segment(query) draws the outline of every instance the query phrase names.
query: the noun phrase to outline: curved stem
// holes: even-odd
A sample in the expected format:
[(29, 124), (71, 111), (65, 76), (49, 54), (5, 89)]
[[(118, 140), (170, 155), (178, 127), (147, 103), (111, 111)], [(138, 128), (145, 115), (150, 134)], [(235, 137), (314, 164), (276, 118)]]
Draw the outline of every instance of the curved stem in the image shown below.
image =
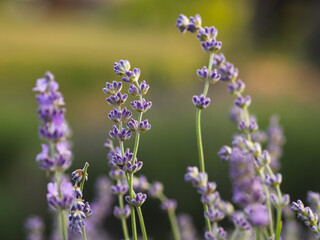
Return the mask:
[[(126, 220), (127, 219), (123, 218), (121, 219), (122, 229), (124, 236), (125, 240), (129, 240), (129, 236), (127, 226)], [(124, 196), (120, 195), (118, 197), (120, 209), (122, 212), (124, 208), (123, 197)]]
[(238, 227), (237, 229), (236, 227), (232, 234), (230, 240), (235, 240), (237, 235), (238, 235), (239, 231)]
[(86, 231), (84, 226), (82, 226), (82, 230), (83, 240), (87, 240)]
[(147, 240), (148, 239), (145, 226), (143, 217), (142, 212), (140, 207), (136, 207), (138, 213), (140, 224), (143, 237), (144, 240)]

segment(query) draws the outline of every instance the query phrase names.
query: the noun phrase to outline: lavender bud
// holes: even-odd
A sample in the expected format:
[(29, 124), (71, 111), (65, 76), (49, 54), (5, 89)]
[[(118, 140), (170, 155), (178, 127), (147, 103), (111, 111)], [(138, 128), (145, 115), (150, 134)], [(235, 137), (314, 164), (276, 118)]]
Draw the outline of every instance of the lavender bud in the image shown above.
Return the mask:
[(148, 122), (148, 120), (145, 120), (143, 121), (139, 124), (138, 129), (140, 133), (143, 133), (149, 130), (150, 130), (151, 126)]
[(83, 211), (86, 217), (90, 216), (92, 214), (92, 210), (88, 202), (86, 202), (84, 206)]
[(84, 225), (84, 220), (86, 217), (83, 211), (77, 210), (73, 211), (71, 211), (69, 215), (69, 222), (70, 220), (69, 226), (70, 230), (76, 233), (81, 233), (82, 231), (81, 229)]
[(105, 100), (112, 106), (114, 106), (118, 107), (122, 105), (126, 100), (128, 96), (127, 94), (123, 94), (122, 96), (121, 92), (116, 93), (118, 94), (112, 95)]
[(131, 105), (133, 109), (140, 113), (144, 113), (145, 112), (151, 108), (152, 104), (150, 101), (146, 102), (146, 101), (143, 97), (142, 101), (138, 100), (134, 101), (131, 102)]
[(130, 173), (135, 173), (141, 169), (143, 165), (143, 162), (141, 161), (137, 161), (137, 160), (136, 158), (134, 164), (130, 163), (132, 162), (127, 162), (127, 164), (123, 167), (123, 171)]
[(129, 119), (132, 115), (132, 113), (125, 107), (124, 109), (120, 110), (120, 111), (115, 108), (111, 111), (110, 112), (108, 115), (109, 119), (117, 123), (121, 121), (124, 122), (128, 121)]
[(120, 141), (124, 141), (128, 140), (131, 136), (131, 131), (124, 128), (120, 131), (119, 130), (114, 124), (113, 126), (113, 131), (109, 131), (109, 133), (110, 137), (111, 137), (116, 140)]
[(119, 62), (115, 62), (114, 65), (114, 71), (117, 75), (122, 76), (126, 74), (126, 72), (130, 70), (131, 66), (129, 61), (127, 60), (120, 60)]
[(113, 156), (113, 160), (114, 164), (116, 164), (120, 169), (124, 171), (124, 169), (128, 162), (132, 160), (133, 156), (133, 153), (130, 153), (130, 149), (128, 148), (127, 148), (125, 153), (123, 157), (122, 158), (121, 154), (116, 154)]
[(259, 128), (257, 122), (254, 120), (252, 120), (249, 125), (248, 127), (248, 131), (251, 133), (252, 133), (258, 130)]
[(226, 62), (218, 68), (218, 72), (221, 76), (220, 80), (223, 81), (228, 81), (235, 80), (237, 78), (238, 74), (238, 69), (234, 67), (234, 65), (228, 62)]
[(82, 198), (82, 195), (83, 197), (81, 190), (80, 191), (80, 187), (77, 186), (73, 186), (73, 187), (75, 194), (75, 198)]
[(220, 240), (225, 240), (227, 236), (226, 230), (225, 232), (224, 229), (222, 227), (218, 227), (217, 234), (217, 239)]
[[(71, 176), (72, 174), (72, 180), (79, 183), (82, 181), (83, 174), (83, 170), (82, 169), (78, 169), (76, 170), (73, 172), (72, 172)], [(88, 175), (86, 172), (85, 181), (89, 180), (88, 179)]]
[(234, 213), (234, 206), (229, 202), (224, 201), (220, 200), (217, 204), (216, 207), (221, 211), (227, 216), (229, 216)]
[(220, 80), (221, 75), (219, 73), (218, 75), (217, 69), (213, 69), (210, 74), (209, 79), (210, 79), (210, 83), (214, 83)]
[(240, 96), (237, 98), (238, 99), (234, 101), (234, 104), (240, 108), (247, 108), (251, 103), (251, 98), (250, 96), (246, 96), (244, 99), (242, 96)]
[(176, 26), (179, 30), (182, 33), (186, 32), (189, 22), (189, 20), (185, 15), (181, 14), (180, 14), (177, 20), (175, 21), (177, 21)]
[(82, 211), (84, 208), (85, 204), (84, 204), (82, 199), (80, 198), (75, 198), (70, 208), (70, 211), (74, 211), (77, 210)]
[(124, 178), (125, 176), (124, 170), (123, 172), (121, 169), (113, 169), (109, 172), (109, 176), (114, 180), (120, 180)]
[(192, 33), (196, 33), (194, 32), (198, 31), (201, 26), (202, 21), (201, 20), (201, 16), (198, 14), (196, 14), (195, 17), (190, 17), (190, 21), (188, 25), (187, 26), (187, 31), (191, 32)]
[(161, 205), (161, 209), (165, 211), (174, 210), (176, 209), (177, 205), (177, 204), (176, 200), (172, 199), (168, 199), (164, 201)]
[(121, 219), (125, 219), (129, 217), (131, 213), (130, 207), (127, 203), (124, 207), (125, 208), (121, 211), (120, 207), (116, 206), (115, 205), (113, 213), (116, 218)]
[(75, 194), (71, 183), (69, 182), (62, 182), (60, 188), (61, 194), (61, 198), (58, 189), (58, 185), (55, 183), (50, 182), (47, 186), (48, 193), (46, 195), (48, 203), (51, 208), (55, 210), (58, 209), (68, 209), (71, 204), (74, 198)]
[(225, 63), (226, 59), (223, 53), (219, 53), (221, 54), (214, 54), (214, 58), (212, 64), (212, 68), (215, 68), (220, 67)]
[(230, 159), (231, 151), (232, 153), (232, 148), (229, 148), (231, 147), (225, 145), (225, 146), (222, 147), (218, 153), (218, 154), (222, 161), (224, 161), (224, 162), (229, 160)]
[(218, 222), (222, 220), (225, 216), (225, 214), (217, 209), (212, 209), (212, 207), (210, 207), (209, 210), (204, 213), (205, 217), (206, 217), (212, 222)]
[(53, 158), (52, 160), (49, 156), (49, 146), (46, 144), (42, 144), (42, 152), (37, 155), (36, 160), (38, 163), (40, 168), (49, 170), (51, 170), (55, 163)]
[(103, 92), (108, 95), (114, 95), (118, 93), (122, 88), (122, 84), (123, 83), (114, 81), (111, 83), (107, 82), (106, 84), (106, 88), (103, 88)]
[(140, 76), (140, 69), (138, 68), (134, 68), (133, 71), (126, 71), (126, 77), (123, 77), (122, 79), (123, 81), (129, 83), (130, 81), (130, 83), (138, 81), (138, 80)]
[(198, 97), (199, 96), (194, 95), (192, 99), (193, 101), (193, 103), (197, 108), (202, 109), (207, 108), (210, 103), (210, 98), (206, 97), (202, 94)]
[[(135, 197), (132, 199), (131, 200), (131, 204), (137, 207), (140, 207), (145, 201), (147, 197), (147, 195), (142, 193), (137, 193)], [(125, 198), (128, 203), (130, 204), (130, 198), (131, 197), (127, 196)]]
[(218, 33), (217, 29), (214, 28), (216, 27), (206, 27), (203, 29), (204, 28), (200, 29), (199, 30), (199, 34), (198, 32), (197, 37), (201, 42), (208, 41), (215, 39)]
[(244, 214), (243, 213), (238, 211), (239, 212), (235, 212), (232, 216), (232, 218), (233, 222), (237, 229), (239, 229), (241, 231), (245, 231), (250, 229), (251, 227), (250, 223), (247, 220)]
[(132, 132), (136, 132), (138, 129), (139, 125), (138, 121), (137, 121), (132, 118), (131, 118), (129, 122), (128, 121), (127, 126), (131, 131)]
[(282, 176), (279, 172), (278, 174), (272, 176), (270, 175), (266, 175), (265, 178), (265, 184), (266, 184), (275, 188), (281, 184), (282, 180)]
[(164, 188), (162, 183), (157, 181), (152, 183), (148, 192), (148, 196), (149, 195), (153, 198), (159, 198), (163, 193), (163, 188)]
[(128, 189), (127, 183), (126, 185), (118, 184), (115, 186), (111, 186), (111, 190), (110, 188), (112, 194), (117, 195), (123, 195), (127, 193)]
[(184, 178), (186, 182), (192, 182), (196, 181), (197, 177), (198, 179), (199, 171), (197, 167), (189, 167), (187, 168), (187, 172), (184, 177)]
[(147, 94), (148, 91), (150, 87), (146, 82), (147, 81), (143, 80), (140, 85), (139, 87), (140, 89), (140, 94), (143, 95)]
[(201, 202), (209, 206), (212, 206), (216, 204), (220, 201), (220, 196), (219, 192), (212, 192), (214, 193), (207, 194), (203, 194), (201, 198)]
[(206, 52), (213, 52), (213, 53), (218, 51), (220, 50), (222, 46), (222, 42), (220, 41), (216, 41), (214, 38), (213, 40), (209, 40), (201, 43), (202, 49)]
[(256, 159), (257, 164), (261, 167), (263, 167), (269, 164), (271, 160), (271, 157), (268, 151), (266, 150), (264, 150), (262, 154), (257, 158)]
[(197, 75), (198, 75), (200, 79), (204, 80), (207, 79), (209, 74), (208, 75), (208, 70), (206, 66), (205, 65), (202, 69), (198, 69), (197, 71)]
[(131, 84), (130, 85), (130, 86), (128, 90), (129, 91), (127, 92), (133, 96), (139, 96), (140, 95), (139, 90), (135, 85)]
[(245, 88), (245, 83), (243, 82), (239, 79), (235, 82), (233, 82), (227, 85), (229, 86), (227, 88), (229, 93), (236, 95), (237, 95), (243, 92)]

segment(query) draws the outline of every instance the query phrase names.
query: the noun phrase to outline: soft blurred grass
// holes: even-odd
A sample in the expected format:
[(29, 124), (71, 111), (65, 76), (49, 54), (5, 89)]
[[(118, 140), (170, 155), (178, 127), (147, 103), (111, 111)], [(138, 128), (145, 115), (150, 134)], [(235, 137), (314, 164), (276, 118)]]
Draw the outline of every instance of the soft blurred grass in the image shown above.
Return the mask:
[[(293, 199), (303, 198), (307, 189), (320, 190), (320, 185), (317, 181), (319, 164), (318, 159), (318, 143), (320, 115), (319, 100), (319, 69), (295, 56), (272, 52), (264, 52), (257, 54), (249, 47), (251, 43), (247, 26), (252, 14), (250, 6), (239, 3), (232, 7), (229, 1), (216, 1), (208, 6), (206, 1), (195, 3), (191, 1), (165, 1), (161, 3), (153, 1), (131, 1), (109, 5), (92, 11), (60, 12), (40, 12), (24, 5), (13, 6), (7, 5), (0, 9), (0, 54), (0, 102), (0, 143), (2, 151), (2, 164), (0, 182), (0, 210), (7, 221), (1, 221), (0, 239), (22, 239), (22, 223), (26, 216), (32, 213), (42, 214), (49, 221), (45, 196), (47, 180), (44, 173), (36, 166), (34, 159), (40, 148), (37, 132), (36, 104), (31, 90), (37, 80), (47, 69), (54, 73), (67, 103), (67, 117), (74, 131), (74, 148), (75, 158), (72, 169), (81, 167), (86, 160), (90, 162), (90, 180), (88, 184), (88, 198), (92, 199), (94, 178), (108, 172), (103, 144), (111, 125), (106, 116), (110, 109), (101, 90), (106, 81), (119, 80), (113, 73), (113, 62), (123, 58), (129, 59), (133, 65), (142, 69), (142, 78), (147, 80), (151, 87), (149, 99), (153, 101), (153, 109), (146, 114), (152, 124), (152, 130), (142, 136), (139, 157), (144, 163), (143, 173), (152, 181), (157, 179), (165, 183), (167, 196), (177, 198), (179, 205), (178, 211), (192, 213), (200, 230), (202, 225), (202, 216), (199, 197), (192, 187), (182, 180), (187, 166), (198, 165), (194, 124), (194, 109), (191, 103), (191, 95), (200, 93), (202, 85), (196, 78), (195, 70), (207, 62), (207, 56), (202, 52), (196, 38), (188, 34), (181, 36), (174, 27), (175, 18), (183, 9), (186, 14), (201, 13), (206, 23), (214, 23), (219, 30), (219, 38), (224, 42), (223, 50), (227, 57), (239, 67), (241, 77), (247, 84), (247, 93), (253, 96), (252, 111), (258, 116), (260, 125), (265, 128), (270, 116), (275, 113), (279, 115), (287, 137), (283, 161), (284, 191), (290, 193)], [(234, 99), (227, 95), (224, 84), (217, 84), (209, 93), (213, 101), (208, 111), (203, 113), (203, 131), (205, 155), (210, 179), (216, 181), (223, 197), (230, 199), (231, 193), (227, 164), (221, 163), (216, 154), (221, 146), (230, 143), (232, 135), (236, 129), (227, 119), (227, 112)], [(167, 222), (164, 215), (152, 201), (147, 201), (144, 207), (151, 235), (163, 237), (166, 233), (158, 226)], [(113, 221), (114, 229), (119, 230), (118, 222)], [(18, 230), (12, 232), (12, 227)]]

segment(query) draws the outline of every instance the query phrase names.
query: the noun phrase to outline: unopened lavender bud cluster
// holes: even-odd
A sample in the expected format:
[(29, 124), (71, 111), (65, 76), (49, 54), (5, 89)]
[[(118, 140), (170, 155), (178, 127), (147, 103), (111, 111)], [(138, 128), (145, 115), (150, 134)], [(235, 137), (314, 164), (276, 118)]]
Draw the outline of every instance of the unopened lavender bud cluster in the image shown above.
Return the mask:
[[(69, 226), (70, 230), (76, 233), (80, 233), (84, 234), (85, 233), (83, 229), (85, 225), (84, 221), (88, 216), (92, 214), (92, 211), (89, 203), (88, 202), (84, 202), (83, 197), (83, 192), (82, 194), (84, 183), (84, 182), (88, 180), (87, 168), (89, 167), (88, 163), (86, 163), (84, 168), (82, 169), (75, 170), (72, 174), (72, 178), (75, 183), (73, 187), (74, 192), (74, 196), (73, 201), (70, 207), (69, 214)], [(79, 183), (80, 187), (78, 185)]]

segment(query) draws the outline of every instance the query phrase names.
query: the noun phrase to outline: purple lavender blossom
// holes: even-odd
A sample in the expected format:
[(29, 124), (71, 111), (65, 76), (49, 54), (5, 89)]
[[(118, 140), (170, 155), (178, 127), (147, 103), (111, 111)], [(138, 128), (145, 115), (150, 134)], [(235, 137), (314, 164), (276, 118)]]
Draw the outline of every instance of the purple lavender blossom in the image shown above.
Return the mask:
[(204, 80), (207, 79), (209, 74), (208, 75), (208, 70), (206, 66), (205, 65), (202, 69), (198, 69), (197, 71), (197, 75), (198, 75), (200, 79)]
[(127, 127), (129, 128), (131, 132), (136, 132), (138, 129), (139, 125), (138, 121), (134, 120), (136, 119), (131, 118), (129, 122), (127, 123)]
[(26, 239), (29, 240), (43, 240), (44, 238), (43, 234), (45, 228), (43, 220), (40, 217), (36, 216), (30, 216), (25, 222), (24, 226), (27, 232), (27, 236)]
[(126, 201), (130, 204), (134, 205), (136, 207), (140, 207), (145, 201), (147, 197), (147, 195), (142, 193), (137, 193), (135, 197), (130, 201), (130, 197), (128, 196), (125, 197)]
[(129, 161), (131, 161), (133, 157), (133, 153), (130, 153), (130, 149), (128, 148), (127, 148), (123, 158), (121, 152), (119, 155), (118, 153), (114, 154), (112, 161), (121, 169), (123, 169)]
[(74, 198), (75, 194), (71, 183), (69, 182), (62, 182), (60, 188), (61, 194), (61, 198), (59, 195), (58, 185), (55, 183), (50, 182), (47, 186), (48, 193), (47, 194), (47, 200), (48, 202), (50, 207), (55, 210), (58, 209), (68, 209), (71, 204)]
[(138, 68), (134, 68), (133, 71), (126, 71), (126, 77), (123, 77), (122, 80), (127, 83), (137, 82), (140, 76), (140, 69)]
[[(196, 14), (195, 17), (190, 17), (190, 21), (188, 25), (187, 26), (187, 31), (192, 32), (190, 33), (195, 33), (197, 31), (201, 28), (201, 22), (202, 24), (201, 16), (198, 14)], [(181, 16), (180, 14), (179, 18)]]
[(218, 153), (218, 154), (222, 161), (227, 161), (231, 158), (230, 157), (232, 150), (230, 147), (225, 145), (225, 146), (222, 147)]
[(218, 33), (217, 29), (214, 27), (204, 27), (206, 28), (199, 29), (199, 31), (197, 35), (197, 38), (202, 42), (215, 39)]
[(207, 218), (212, 222), (217, 222), (222, 220), (225, 216), (225, 214), (221, 211), (217, 209), (212, 209), (214, 208), (210, 207), (209, 210), (204, 213)]
[(120, 141), (124, 141), (128, 140), (131, 136), (131, 131), (124, 128), (120, 131), (119, 130), (114, 124), (113, 126), (113, 131), (109, 131), (109, 133), (110, 137), (111, 137), (116, 140)]
[(172, 199), (166, 199), (161, 205), (161, 209), (165, 211), (174, 210), (176, 209), (177, 205), (177, 204), (176, 200)]
[(130, 162), (126, 162), (128, 163), (121, 169), (124, 171), (130, 173), (135, 173), (139, 171), (142, 167), (143, 166), (143, 162), (141, 161), (137, 161), (139, 160), (135, 159), (134, 163)]
[(38, 163), (40, 168), (47, 169), (47, 170), (51, 170), (55, 163), (54, 159), (51, 159), (49, 156), (49, 146), (46, 144), (41, 144), (42, 148), (42, 152), (37, 155), (36, 160)]
[(251, 103), (251, 98), (250, 96), (246, 96), (245, 98), (241, 96), (239, 96), (234, 102), (235, 105), (240, 108), (247, 108)]
[(71, 143), (67, 141), (61, 141), (56, 144), (56, 151), (55, 156), (56, 168), (60, 170), (65, 170), (69, 168), (71, 164), (72, 158), (72, 152), (70, 151), (71, 145)]
[(115, 186), (111, 186), (111, 188), (110, 189), (112, 194), (117, 195), (123, 195), (127, 193), (128, 189), (128, 185), (126, 184), (118, 184)]
[(211, 232), (205, 232), (205, 239), (208, 240), (226, 240), (227, 234), (224, 230), (223, 228), (219, 227), (217, 231), (217, 237), (215, 237), (215, 235)]
[(114, 65), (114, 71), (117, 75), (122, 76), (126, 74), (126, 72), (130, 70), (131, 66), (129, 61), (127, 60), (120, 60), (119, 62), (115, 62)]
[(239, 79), (237, 79), (236, 82), (229, 83), (227, 88), (229, 93), (236, 95), (243, 92), (245, 88), (245, 86), (244, 82)]
[(262, 227), (264, 227), (268, 225), (270, 221), (268, 210), (266, 206), (266, 205), (260, 203), (256, 203), (254, 204), (249, 205), (245, 208), (245, 212), (246, 212), (248, 216), (248, 220), (250, 221), (252, 225)]
[(265, 184), (273, 187), (276, 187), (280, 185), (282, 181), (282, 175), (279, 173), (275, 175), (271, 175), (267, 174), (265, 177)]
[(193, 100), (193, 104), (198, 108), (201, 109), (205, 109), (209, 105), (211, 100), (209, 99), (211, 98), (206, 97), (202, 94), (199, 96), (194, 95), (192, 99)]
[(130, 86), (128, 90), (129, 94), (133, 95), (134, 96), (138, 96), (147, 94), (148, 91), (150, 87), (146, 82), (144, 79), (139, 86), (140, 87), (135, 86), (134, 84), (130, 84)]
[(138, 131), (141, 133), (143, 133), (151, 129), (151, 125), (149, 124), (148, 120), (145, 120), (141, 122), (138, 127)]
[(149, 188), (148, 195), (152, 197), (152, 198), (156, 198), (160, 197), (163, 193), (164, 188), (162, 183), (157, 181), (156, 181), (152, 183)]
[(226, 59), (223, 53), (219, 53), (221, 54), (214, 54), (214, 58), (212, 63), (212, 67), (213, 69), (221, 67), (224, 63), (225, 65)]
[(107, 82), (106, 84), (106, 88), (103, 88), (103, 92), (108, 95), (116, 95), (120, 90), (121, 92), (122, 87), (122, 83), (120, 82), (114, 81), (111, 83)]
[(186, 32), (189, 22), (189, 19), (184, 15), (182, 14), (181, 13), (176, 21), (177, 21), (176, 27), (180, 30), (179, 31), (182, 33)]
[(238, 69), (234, 67), (234, 65), (228, 62), (224, 62), (226, 63), (220, 65), (218, 69), (218, 72), (221, 76), (220, 80), (223, 81), (228, 81), (236, 79), (238, 75)]
[(204, 42), (201, 43), (202, 49), (206, 52), (216, 52), (220, 50), (222, 46), (222, 42), (221, 41), (217, 41), (214, 39), (210, 40), (208, 40)]
[(130, 118), (132, 115), (132, 114), (126, 107), (121, 110), (120, 111), (115, 108), (108, 114), (109, 119), (117, 123), (122, 122), (127, 122)]
[(220, 80), (221, 76), (222, 75), (218, 74), (217, 69), (213, 69), (211, 72), (209, 77), (210, 83), (214, 83)]
[(83, 196), (82, 192), (81, 191), (80, 187), (76, 186), (73, 186), (73, 187), (75, 194), (75, 198), (82, 198)]
[(113, 213), (116, 218), (121, 219), (125, 219), (129, 217), (131, 213), (130, 205), (126, 204), (123, 209), (122, 212), (120, 208), (121, 207), (115, 206), (114, 209)]
[(117, 107), (123, 104), (126, 100), (128, 96), (127, 94), (121, 94), (121, 92), (116, 93), (118, 94), (112, 95), (105, 100), (112, 106), (116, 106)]
[(245, 231), (251, 229), (251, 226), (247, 219), (247, 218), (243, 212), (238, 211), (233, 214), (232, 213), (232, 218), (233, 222), (237, 229), (239, 229), (241, 231)]
[(151, 108), (152, 104), (149, 100), (148, 103), (143, 97), (142, 101), (138, 100), (134, 101), (131, 102), (131, 105), (133, 109), (140, 113), (143, 113), (147, 111)]

